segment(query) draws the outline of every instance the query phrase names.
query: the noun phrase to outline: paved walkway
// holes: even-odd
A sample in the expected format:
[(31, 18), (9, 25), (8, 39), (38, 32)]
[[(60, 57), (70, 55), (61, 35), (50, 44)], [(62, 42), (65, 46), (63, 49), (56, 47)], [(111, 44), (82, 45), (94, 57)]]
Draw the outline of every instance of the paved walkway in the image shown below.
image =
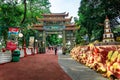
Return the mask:
[(72, 80), (68, 75), (68, 74), (64, 72), (64, 71), (60, 66), (58, 63), (58, 56), (53, 54), (49, 54), (48, 53), (44, 54), (38, 54), (30, 56), (28, 56), (24, 58), (20, 59), (20, 61), (18, 62), (12, 62), (5, 64), (0, 65), (0, 80)]
[(105, 78), (101, 75), (102, 74), (97, 73), (93, 70), (92, 70), (89, 68), (79, 63), (71, 58), (68, 54), (66, 55), (62, 55), (62, 51), (60, 49), (58, 52), (58, 57), (59, 61), (58, 59), (59, 63), (63, 69), (72, 79), (73, 80), (109, 80)]

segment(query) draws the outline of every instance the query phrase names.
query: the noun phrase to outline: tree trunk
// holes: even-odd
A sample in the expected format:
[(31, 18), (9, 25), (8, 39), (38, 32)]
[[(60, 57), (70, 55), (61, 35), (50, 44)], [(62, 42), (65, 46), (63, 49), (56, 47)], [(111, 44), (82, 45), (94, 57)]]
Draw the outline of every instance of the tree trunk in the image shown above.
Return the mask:
[(24, 0), (24, 16), (21, 22), (21, 24), (23, 24), (25, 20), (26, 16), (27, 7), (26, 0)]
[(91, 42), (91, 36), (88, 32), (88, 42)]

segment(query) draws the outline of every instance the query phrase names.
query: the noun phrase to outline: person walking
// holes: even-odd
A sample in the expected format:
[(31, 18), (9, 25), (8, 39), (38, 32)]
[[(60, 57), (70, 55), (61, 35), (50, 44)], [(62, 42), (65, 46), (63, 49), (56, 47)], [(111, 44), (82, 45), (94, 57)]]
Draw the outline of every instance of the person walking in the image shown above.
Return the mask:
[(67, 51), (66, 47), (63, 47), (62, 50), (62, 54), (65, 55), (66, 53), (66, 49)]
[(57, 47), (56, 45), (54, 49), (55, 51), (55, 55), (57, 55)]

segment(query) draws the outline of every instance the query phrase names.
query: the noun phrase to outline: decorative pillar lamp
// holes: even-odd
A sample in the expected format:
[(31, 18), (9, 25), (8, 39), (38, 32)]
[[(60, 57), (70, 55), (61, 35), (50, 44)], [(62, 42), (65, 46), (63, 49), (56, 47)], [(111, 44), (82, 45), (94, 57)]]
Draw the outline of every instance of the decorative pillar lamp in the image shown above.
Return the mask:
[(71, 42), (69, 40), (67, 44), (70, 45), (71, 45)]
[(39, 41), (37, 40), (36, 38), (35, 42)]
[(45, 43), (45, 42), (43, 40), (42, 45), (43, 48)]
[(20, 32), (18, 36), (21, 38), (23, 37), (23, 34)]
[[(27, 55), (26, 50), (26, 44), (24, 39), (23, 45), (24, 53), (24, 57), (28, 56)], [(21, 39), (23, 36), (23, 34), (21, 33), (21, 29), (18, 35)]]
[(38, 40), (36, 38), (35, 43), (36, 43), (35, 47), (39, 47), (37, 45)]
[(24, 37), (23, 36), (23, 33), (22, 35), (21, 30), (18, 35), (18, 38), (19, 36), (18, 41), (18, 48), (19, 46), (19, 37), (20, 38)]
[(60, 34), (59, 33), (58, 38), (62, 38), (62, 35)]
[[(38, 54), (38, 40), (37, 39), (35, 40), (36, 53)], [(35, 50), (34, 50), (35, 51)], [(35, 52), (34, 52), (35, 53)]]

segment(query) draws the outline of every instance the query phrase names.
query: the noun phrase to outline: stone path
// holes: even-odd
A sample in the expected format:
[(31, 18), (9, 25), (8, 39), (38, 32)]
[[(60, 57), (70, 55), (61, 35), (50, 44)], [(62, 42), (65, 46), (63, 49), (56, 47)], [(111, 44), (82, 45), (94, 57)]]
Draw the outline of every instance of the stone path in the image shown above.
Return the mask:
[(68, 54), (66, 55), (62, 55), (61, 51), (59, 49), (58, 54), (59, 63), (63, 69), (72, 79), (73, 80), (109, 80), (105, 78), (101, 75), (102, 74), (97, 73), (93, 70), (92, 70), (89, 68), (79, 63), (71, 58)]

